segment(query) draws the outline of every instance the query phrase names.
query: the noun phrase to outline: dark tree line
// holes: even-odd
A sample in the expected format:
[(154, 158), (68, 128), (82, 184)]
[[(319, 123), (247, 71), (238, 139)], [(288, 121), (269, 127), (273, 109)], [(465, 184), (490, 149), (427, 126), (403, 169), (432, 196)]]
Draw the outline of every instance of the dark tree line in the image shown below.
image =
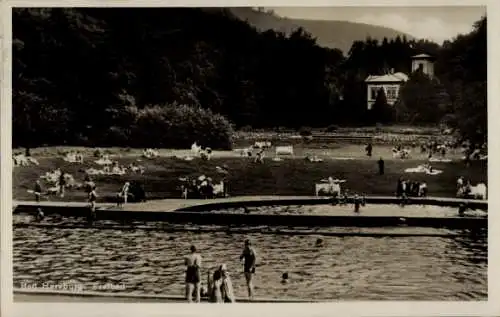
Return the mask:
[[(339, 51), (317, 46), (315, 39), (301, 29), (288, 36), (274, 31), (258, 32), (246, 22), (237, 19), (226, 9), (160, 9), (154, 8), (132, 9), (55, 8), (51, 9), (13, 9), (13, 145), (70, 144), (114, 144), (130, 138), (137, 147), (143, 144), (139, 131), (145, 114), (159, 112), (158, 108), (169, 108), (185, 105), (209, 111), (165, 110), (171, 116), (166, 125), (182, 127), (172, 123), (189, 119), (188, 131), (163, 128), (164, 133), (204, 135), (202, 127), (228, 129), (230, 121), (235, 127), (271, 128), (282, 127), (298, 128), (302, 126), (323, 127), (332, 124), (364, 124), (372, 122), (366, 108), (366, 87), (364, 81), (367, 76), (391, 70), (409, 72), (411, 55), (424, 52), (437, 57), (436, 70), (441, 81), (437, 90), (450, 96), (450, 104), (439, 115), (419, 114), (432, 107), (411, 108), (413, 116), (436, 122), (447, 115), (450, 122), (471, 133), (477, 122), (484, 123), (482, 131), (474, 131), (474, 135), (485, 134), (485, 115), (476, 112), (487, 111), (484, 104), (486, 80), (485, 18), (478, 23), (475, 31), (446, 43), (442, 46), (426, 41), (408, 41), (404, 38), (386, 39), (380, 43), (371, 39), (354, 43), (347, 58)], [(221, 118), (208, 120), (215, 112), (227, 118), (228, 122)], [(392, 116), (389, 120), (409, 120), (407, 116)], [(214, 131), (213, 135), (228, 135), (227, 131)], [(193, 117), (193, 112), (205, 117), (199, 120)], [(467, 115), (468, 123), (458, 119)]]

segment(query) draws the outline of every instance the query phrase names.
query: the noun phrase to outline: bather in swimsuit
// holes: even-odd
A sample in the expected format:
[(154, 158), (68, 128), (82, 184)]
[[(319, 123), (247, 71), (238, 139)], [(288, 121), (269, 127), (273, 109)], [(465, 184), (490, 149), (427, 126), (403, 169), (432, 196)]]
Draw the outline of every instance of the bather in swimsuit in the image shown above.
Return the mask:
[(192, 265), (194, 266), (188, 266), (186, 270), (186, 283), (196, 284), (200, 282), (200, 274), (199, 267), (196, 265)]

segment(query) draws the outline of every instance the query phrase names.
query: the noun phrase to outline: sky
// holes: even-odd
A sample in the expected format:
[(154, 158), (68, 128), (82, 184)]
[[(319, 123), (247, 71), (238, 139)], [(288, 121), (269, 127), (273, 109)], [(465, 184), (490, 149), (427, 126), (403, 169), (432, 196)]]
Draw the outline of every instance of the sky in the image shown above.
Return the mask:
[(364, 23), (388, 27), (404, 32), (418, 38), (423, 38), (431, 40), (441, 44), (445, 40), (451, 39), (459, 34), (471, 32), (473, 23), (486, 14), (486, 7), (482, 6), (444, 6), (422, 7), (368, 7), (363, 7), (265, 7), (274, 11), (277, 15), (292, 18), (319, 20), (340, 20)]

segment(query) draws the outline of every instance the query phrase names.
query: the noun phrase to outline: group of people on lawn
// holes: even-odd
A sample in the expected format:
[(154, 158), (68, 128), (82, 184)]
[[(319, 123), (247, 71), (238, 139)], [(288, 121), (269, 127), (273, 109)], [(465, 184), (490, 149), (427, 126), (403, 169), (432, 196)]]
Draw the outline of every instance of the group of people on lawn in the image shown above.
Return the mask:
[(228, 196), (227, 185), (227, 181), (224, 177), (219, 183), (215, 183), (211, 177), (206, 177), (204, 174), (196, 178), (184, 177), (179, 179), (181, 183), (180, 187), (183, 199), (192, 198), (200, 198), (205, 199), (219, 197), (224, 197)]
[(401, 176), (397, 181), (396, 195), (398, 198), (417, 197), (427, 197), (428, 190), (426, 182), (421, 182), (408, 180), (404, 180)]

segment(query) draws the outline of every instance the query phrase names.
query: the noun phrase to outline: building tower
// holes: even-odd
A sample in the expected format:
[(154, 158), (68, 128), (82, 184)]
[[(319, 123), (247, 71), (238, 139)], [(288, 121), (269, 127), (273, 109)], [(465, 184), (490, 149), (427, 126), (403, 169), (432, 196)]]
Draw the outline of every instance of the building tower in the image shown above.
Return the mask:
[(420, 54), (412, 57), (412, 66), (411, 68), (412, 72), (419, 71), (421, 71), (432, 79), (434, 76), (434, 59), (432, 56), (425, 54)]

